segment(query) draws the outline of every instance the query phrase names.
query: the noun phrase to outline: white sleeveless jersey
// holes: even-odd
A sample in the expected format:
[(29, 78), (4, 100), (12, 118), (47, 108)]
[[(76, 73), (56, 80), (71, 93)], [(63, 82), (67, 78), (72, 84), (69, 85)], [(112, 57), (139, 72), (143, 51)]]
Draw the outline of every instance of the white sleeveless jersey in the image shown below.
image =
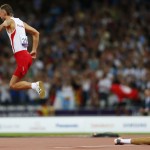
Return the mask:
[(12, 33), (8, 33), (7, 31), (7, 33), (10, 39), (11, 44), (13, 52), (14, 53), (24, 50), (27, 50), (28, 44), (28, 39), (26, 35), (25, 29), (23, 21), (22, 21), (18, 18), (11, 17), (12, 21), (13, 19), (15, 23), (15, 29)]

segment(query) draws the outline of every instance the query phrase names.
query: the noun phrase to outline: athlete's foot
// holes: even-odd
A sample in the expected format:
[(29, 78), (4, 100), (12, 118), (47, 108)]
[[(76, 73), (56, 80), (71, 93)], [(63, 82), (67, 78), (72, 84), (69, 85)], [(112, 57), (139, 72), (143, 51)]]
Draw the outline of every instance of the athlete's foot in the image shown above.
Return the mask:
[(121, 140), (123, 139), (119, 137), (119, 138), (114, 139), (114, 144), (117, 145), (123, 145), (124, 143), (123, 144)]
[(38, 92), (39, 96), (41, 99), (45, 98), (45, 90), (44, 85), (42, 81), (37, 81), (39, 82), (36, 82), (37, 87), (36, 85), (36, 91)]

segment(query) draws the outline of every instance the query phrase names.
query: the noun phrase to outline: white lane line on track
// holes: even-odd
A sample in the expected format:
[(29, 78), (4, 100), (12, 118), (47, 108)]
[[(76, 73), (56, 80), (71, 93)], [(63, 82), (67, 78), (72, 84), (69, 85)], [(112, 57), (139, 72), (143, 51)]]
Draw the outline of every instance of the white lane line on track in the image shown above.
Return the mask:
[(55, 149), (70, 149), (83, 148), (84, 149), (85, 148), (87, 149), (96, 148), (94, 149), (98, 148), (102, 148), (115, 147), (132, 147), (135, 145), (100, 145), (96, 146), (66, 146), (52, 147)]
[(67, 147), (63, 146), (65, 147), (53, 147), (51, 148), (60, 149), (71, 149), (76, 147)]

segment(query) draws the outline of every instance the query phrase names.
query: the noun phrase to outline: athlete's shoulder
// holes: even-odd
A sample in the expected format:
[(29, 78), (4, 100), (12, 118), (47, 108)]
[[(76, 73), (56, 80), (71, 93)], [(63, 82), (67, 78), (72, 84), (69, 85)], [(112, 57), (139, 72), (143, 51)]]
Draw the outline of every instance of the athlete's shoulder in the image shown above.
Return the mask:
[(13, 22), (14, 21), (10, 18), (9, 18), (5, 19), (5, 21), (3, 23), (4, 27), (6, 27), (10, 26)]
[(9, 18), (14, 21), (19, 21), (17, 20), (21, 21), (21, 19), (19, 18), (13, 17)]

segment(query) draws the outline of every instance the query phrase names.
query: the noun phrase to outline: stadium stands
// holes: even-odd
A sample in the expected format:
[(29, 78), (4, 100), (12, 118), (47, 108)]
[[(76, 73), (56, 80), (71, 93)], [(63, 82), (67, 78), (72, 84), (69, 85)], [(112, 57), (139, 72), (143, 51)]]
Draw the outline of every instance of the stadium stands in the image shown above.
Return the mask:
[[(62, 111), (93, 110), (114, 110), (114, 112), (124, 111), (126, 114), (139, 115), (141, 108), (145, 107), (145, 98), (144, 91), (150, 88), (150, 71), (149, 67), (150, 61), (150, 41), (149, 14), (150, 2), (147, 0), (131, 0), (122, 1), (116, 0), (81, 0), (66, 0), (62, 1), (56, 0), (47, 0), (43, 1), (41, 0), (21, 1), (13, 0), (9, 2), (15, 11), (15, 17), (18, 17), (36, 28), (40, 33), (40, 42), (38, 52), (38, 57), (31, 68), (26, 78), (31, 81), (40, 80), (44, 80), (47, 93), (46, 98), (42, 101), (38, 99), (38, 95), (31, 90), (18, 92), (9, 90), (9, 80), (15, 67), (15, 64), (8, 38), (5, 32), (0, 32), (0, 49), (1, 53), (0, 58), (0, 106), (15, 106), (20, 105), (24, 106), (28, 105), (32, 106), (43, 105), (54, 107), (55, 110)], [(134, 89), (137, 95), (136, 100), (131, 97), (123, 97), (120, 103), (120, 97), (111, 89), (116, 83), (124, 92), (128, 94)], [(8, 2), (1, 0), (2, 4)]]

